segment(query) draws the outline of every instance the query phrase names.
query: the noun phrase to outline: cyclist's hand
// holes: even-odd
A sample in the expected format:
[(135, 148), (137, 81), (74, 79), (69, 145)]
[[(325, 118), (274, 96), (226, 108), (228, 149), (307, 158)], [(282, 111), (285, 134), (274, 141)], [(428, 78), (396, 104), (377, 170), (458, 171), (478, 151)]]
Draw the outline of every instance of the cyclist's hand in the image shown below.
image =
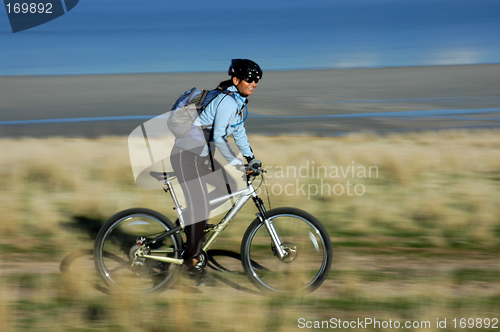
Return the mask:
[(262, 161), (258, 159), (254, 158), (248, 163), (247, 167), (247, 171), (246, 174), (249, 175), (254, 174), (258, 174), (259, 172), (259, 170), (262, 165)]
[(254, 158), (248, 163), (248, 168), (251, 169), (257, 169), (261, 167), (262, 165), (262, 161), (258, 159)]

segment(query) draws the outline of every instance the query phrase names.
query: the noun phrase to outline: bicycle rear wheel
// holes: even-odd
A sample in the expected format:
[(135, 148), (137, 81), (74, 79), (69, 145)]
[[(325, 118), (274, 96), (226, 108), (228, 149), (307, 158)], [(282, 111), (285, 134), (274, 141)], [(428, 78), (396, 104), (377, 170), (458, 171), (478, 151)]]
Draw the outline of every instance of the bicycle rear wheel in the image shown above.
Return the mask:
[[(151, 259), (141, 258), (135, 258), (134, 253), (139, 248), (138, 241), (142, 238), (151, 239), (175, 227), (171, 221), (160, 213), (149, 209), (135, 208), (122, 211), (111, 217), (103, 226), (97, 236), (94, 247), (94, 261), (98, 274), (107, 286), (128, 289), (133, 291), (146, 292), (161, 291), (171, 286), (174, 282), (180, 270), (180, 266)], [(157, 254), (165, 257), (180, 258), (182, 249), (182, 240), (180, 234), (174, 234), (149, 247)]]
[(281, 260), (274, 247), (269, 233), (265, 225), (258, 218), (253, 221), (244, 235), (241, 247), (242, 262), (246, 275), (255, 286), (264, 291), (273, 291), (282, 292), (299, 291), (312, 292), (321, 285), (328, 275), (331, 266), (333, 252), (330, 238), (324, 227), (316, 218), (304, 211), (293, 208), (279, 208), (268, 211), (265, 216), (274, 227), (281, 241), (283, 249), (288, 255)]

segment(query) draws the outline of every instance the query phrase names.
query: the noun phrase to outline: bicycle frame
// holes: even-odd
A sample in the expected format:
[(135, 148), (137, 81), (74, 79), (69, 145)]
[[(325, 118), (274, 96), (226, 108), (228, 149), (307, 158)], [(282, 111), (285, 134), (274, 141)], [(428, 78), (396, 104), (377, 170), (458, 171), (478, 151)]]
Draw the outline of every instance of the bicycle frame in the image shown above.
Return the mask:
[[(210, 206), (233, 198), (237, 198), (236, 202), (226, 214), (223, 219), (210, 230), (212, 232), (209, 237), (202, 245), (202, 249), (205, 253), (221, 234), (235, 216), (248, 201), (252, 197), (255, 204), (259, 211), (256, 215), (265, 225), (268, 231), (274, 246), (276, 248), (278, 256), (281, 258), (285, 257), (287, 254), (283, 248), (282, 244), (276, 231), (270, 220), (264, 218), (266, 210), (262, 202), (258, 196), (251, 180), (247, 180), (247, 188), (238, 191), (215, 199), (209, 202)], [(173, 252), (173, 250), (151, 250), (147, 248), (147, 244), (154, 243), (175, 233), (179, 232), (185, 228), (185, 223), (180, 206), (170, 180), (166, 177), (163, 181), (165, 186), (164, 191), (170, 193), (173, 202), (179, 218), (180, 225), (162, 234), (154, 239), (142, 244), (135, 253), (135, 258), (146, 258), (179, 265), (183, 264), (185, 260), (174, 258), (153, 255), (156, 253), (166, 253)]]

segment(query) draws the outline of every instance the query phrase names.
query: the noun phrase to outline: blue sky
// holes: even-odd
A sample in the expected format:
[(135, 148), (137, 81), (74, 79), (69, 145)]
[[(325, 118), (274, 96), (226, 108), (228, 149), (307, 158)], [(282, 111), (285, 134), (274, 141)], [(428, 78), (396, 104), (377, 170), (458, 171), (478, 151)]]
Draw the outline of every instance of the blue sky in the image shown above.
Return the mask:
[(73, 10), (55, 20), (34, 28), (13, 34), (5, 10), (0, 10), (0, 75), (51, 75), (107, 73), (210, 71), (224, 70), (229, 59), (237, 57), (253, 58), (267, 69), (279, 70), (313, 68), (378, 67), (492, 63), (500, 62), (500, 0), (372, 0), (254, 1), (244, 4), (234, 1), (219, 1), (117, 0), (81, 0)]

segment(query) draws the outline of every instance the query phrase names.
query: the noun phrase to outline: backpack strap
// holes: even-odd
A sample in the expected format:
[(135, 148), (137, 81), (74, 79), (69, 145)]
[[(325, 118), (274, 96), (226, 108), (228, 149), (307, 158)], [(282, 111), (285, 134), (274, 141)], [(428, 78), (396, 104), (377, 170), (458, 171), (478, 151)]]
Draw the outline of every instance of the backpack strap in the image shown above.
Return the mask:
[[(218, 102), (217, 106), (218, 108), (220, 104), (224, 99), (225, 97), (230, 96), (236, 101), (236, 102), (238, 106), (238, 102), (237, 98), (242, 99), (233, 92), (226, 89), (221, 88), (221, 86), (219, 86), (214, 90), (218, 90), (220, 91), (211, 101), (206, 104), (200, 112), (201, 113), (216, 97), (222, 93), (224, 94), (223, 98)], [(213, 138), (213, 122), (212, 124), (201, 126), (201, 129), (207, 134), (205, 134), (207, 141), (207, 142), (212, 140)], [(234, 127), (241, 124), (247, 119), (248, 115), (247, 101), (244, 101), (244, 106), (246, 109), (246, 114), (245, 118), (241, 122), (234, 125), (231, 125), (231, 127)]]
[(222, 90), (224, 89), (219, 85), (216, 89), (222, 91), (220, 92), (225, 94), (225, 96), (218, 102), (220, 103), (216, 106), (218, 107), (224, 98), (228, 95), (232, 96), (234, 98), (238, 106), (238, 99), (242, 102), (246, 110), (246, 113), (244, 119), (240, 122), (230, 126), (233, 127), (233, 128), (243, 123), (247, 119), (249, 112), (247, 107), (248, 99), (244, 100), (236, 94), (233, 92), (226, 89)]
[(244, 100), (240, 97), (238, 95), (234, 94), (234, 97), (238, 99), (243, 102), (244, 106), (246, 110), (246, 114), (244, 118), (241, 122), (238, 123), (230, 126), (233, 127), (233, 128), (243, 123), (247, 119), (249, 112), (247, 106), (247, 104), (248, 100)]
[[(216, 89), (212, 90), (203, 90), (203, 96), (201, 100), (202, 104), (205, 100), (207, 96), (210, 91), (218, 90), (219, 92), (208, 103), (204, 105), (199, 105), (198, 110), (199, 114), (204, 111), (213, 100), (222, 93), (226, 95), (221, 99), (217, 105), (217, 107), (218, 107), (224, 98), (228, 95), (229, 95), (236, 99), (233, 92), (225, 90), (221, 90), (219, 85)], [(202, 129), (208, 129), (213, 127), (213, 124), (208, 124), (210, 125), (205, 125), (199, 127)]]

